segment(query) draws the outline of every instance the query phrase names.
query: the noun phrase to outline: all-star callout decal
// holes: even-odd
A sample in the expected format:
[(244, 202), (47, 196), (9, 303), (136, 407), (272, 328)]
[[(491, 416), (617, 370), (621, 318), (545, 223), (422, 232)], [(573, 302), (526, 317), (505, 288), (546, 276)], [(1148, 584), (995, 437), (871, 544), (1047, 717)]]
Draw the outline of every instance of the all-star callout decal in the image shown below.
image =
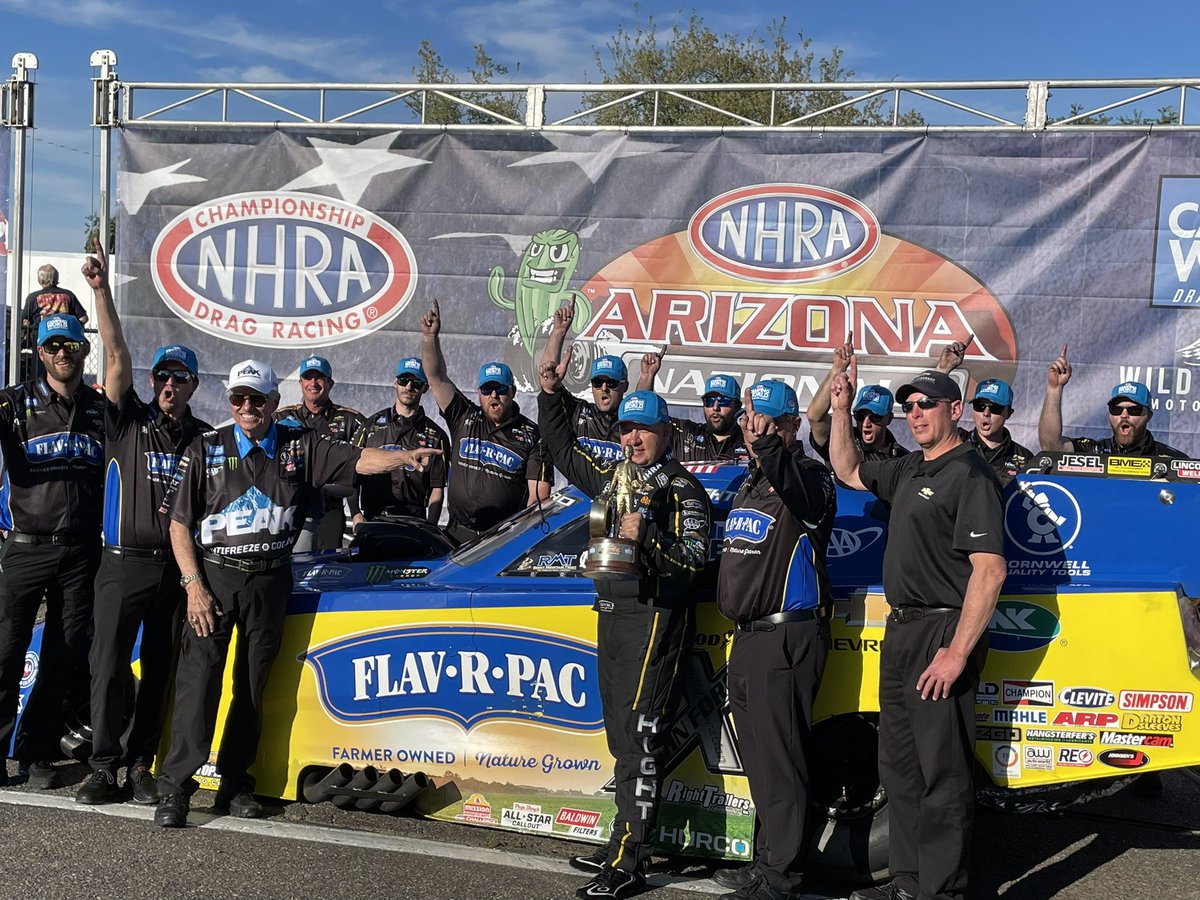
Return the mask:
[(161, 299), (174, 314), (202, 331), (239, 343), (255, 346), (306, 347), (350, 342), (384, 326), (402, 311), (412, 296), (417, 276), (415, 257), (405, 237), (385, 220), (361, 207), (330, 197), (301, 193), (264, 191), (236, 194), (207, 201), (182, 212), (159, 234), (152, 251), (152, 274)]

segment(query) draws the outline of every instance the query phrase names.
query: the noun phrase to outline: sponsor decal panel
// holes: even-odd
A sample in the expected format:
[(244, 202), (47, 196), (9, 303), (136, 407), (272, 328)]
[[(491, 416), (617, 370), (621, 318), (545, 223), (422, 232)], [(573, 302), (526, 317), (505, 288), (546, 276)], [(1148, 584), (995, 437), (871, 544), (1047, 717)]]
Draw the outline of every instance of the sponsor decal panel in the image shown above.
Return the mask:
[(1093, 732), (1084, 732), (1056, 729), (1027, 728), (1025, 732), (1025, 740), (1030, 741), (1049, 743), (1095, 744), (1097, 735)]
[(1051, 771), (1055, 770), (1054, 757), (1054, 749), (1048, 746), (1028, 745), (1023, 746), (1022, 755), (1023, 763), (1025, 770), (1040, 771)]
[(1041, 681), (1003, 680), (1002, 685), (1003, 693), (1002, 702), (1006, 705), (1018, 705), (1053, 706), (1055, 698), (1055, 687), (1054, 682)]
[(1057, 765), (1071, 767), (1088, 767), (1093, 763), (1095, 756), (1091, 750), (1079, 747), (1064, 747), (1058, 749)]
[(752, 845), (745, 839), (719, 834), (715, 835), (682, 827), (670, 827), (660, 824), (657, 841), (661, 845), (681, 849), (728, 855), (737, 858), (749, 859), (752, 853)]
[(496, 824), (495, 820), (492, 815), (492, 806), (481, 793), (474, 793), (463, 803), (462, 820), (484, 824)]
[(992, 720), (997, 723), (1022, 724), (1047, 724), (1048, 712), (1043, 710), (1017, 709), (995, 709), (992, 714)]
[(601, 815), (599, 811), (577, 809), (570, 807), (562, 807), (555, 816), (554, 824), (567, 828), (567, 833), (573, 836), (590, 837), (601, 837), (602, 830), (599, 826)]
[(1001, 600), (996, 605), (989, 626), (989, 649), (1003, 652), (1025, 652), (1044, 648), (1057, 638), (1061, 630), (1061, 625), (1056, 615), (1043, 607), (1025, 601)]
[(512, 806), (504, 808), (501, 813), (501, 825), (526, 830), (530, 830), (542, 832), (552, 832), (554, 818), (551, 814), (543, 812), (541, 805), (515, 802)]
[(1154, 713), (1128, 713), (1121, 716), (1120, 728), (1130, 730), (1141, 730), (1162, 733), (1166, 732), (1177, 733), (1182, 730), (1183, 716), (1179, 715)]
[(992, 767), (993, 775), (1005, 777), (1009, 779), (1019, 778), (1021, 774), (1021, 755), (1018, 747), (1011, 744), (999, 744), (993, 749), (992, 758)]
[(1062, 711), (1057, 713), (1053, 721), (1053, 725), (1063, 725), (1079, 727), (1098, 727), (1102, 728), (1115, 725), (1120, 717), (1114, 713), (1107, 713)]
[(1116, 702), (1116, 696), (1111, 692), (1103, 689), (1087, 687), (1066, 687), (1059, 692), (1058, 699), (1061, 704), (1077, 708), (1092, 709), (1110, 706)]
[(1145, 752), (1138, 750), (1110, 749), (1099, 753), (1098, 758), (1102, 763), (1113, 768), (1128, 769), (1140, 768), (1150, 763), (1150, 757)]
[(1119, 695), (1119, 709), (1133, 711), (1152, 711), (1186, 713), (1192, 711), (1193, 705), (1193, 694), (1184, 692), (1143, 691), (1122, 690)]
[(1144, 478), (1151, 476), (1152, 460), (1148, 458), (1119, 456), (1108, 456), (1106, 460), (1106, 474), (1118, 476), (1128, 476)]
[(1177, 477), (1185, 479), (1200, 479), (1200, 460), (1172, 460), (1171, 465)]
[[(1087, 577), (1092, 573), (1088, 560), (1071, 557), (1069, 552), (1080, 532), (1083, 522), (1079, 502), (1068, 489), (1052, 481), (1017, 479), (1017, 490), (1012, 493), (1005, 505), (1004, 522), (1006, 534), (1020, 552), (1017, 557), (1008, 559), (1008, 573), (1010, 577), (1043, 579), (1047, 577)], [(992, 649), (1034, 649), (1048, 645), (1057, 632), (1034, 646), (1017, 648), (998, 646), (995, 640), (996, 626), (993, 622)], [(1007, 630), (1018, 634), (1016, 623), (1012, 623)], [(1038, 637), (1034, 632), (1027, 637)]]
[(1174, 748), (1174, 737), (1170, 734), (1156, 734), (1148, 733), (1103, 731), (1099, 740), (1101, 744), (1122, 746), (1157, 747)]
[(976, 726), (976, 739), (980, 741), (1005, 742), (1019, 742), (1021, 739), (1021, 730), (1016, 728), (996, 727), (984, 727)]

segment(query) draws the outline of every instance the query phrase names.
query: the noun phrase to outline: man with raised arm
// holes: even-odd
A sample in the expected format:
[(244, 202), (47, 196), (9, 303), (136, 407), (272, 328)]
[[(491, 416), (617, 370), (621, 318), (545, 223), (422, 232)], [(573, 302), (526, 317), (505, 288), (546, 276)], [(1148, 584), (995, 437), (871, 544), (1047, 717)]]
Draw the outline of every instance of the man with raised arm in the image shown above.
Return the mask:
[[(681, 462), (719, 461), (724, 462), (745, 462), (749, 457), (742, 431), (737, 425), (742, 412), (741, 389), (738, 379), (728, 374), (716, 373), (706, 379), (702, 396), (703, 415), (700, 421), (671, 417), (673, 451)], [(661, 351), (648, 353), (643, 356), (638, 390), (654, 390), (654, 383), (667, 349), (665, 345)]]

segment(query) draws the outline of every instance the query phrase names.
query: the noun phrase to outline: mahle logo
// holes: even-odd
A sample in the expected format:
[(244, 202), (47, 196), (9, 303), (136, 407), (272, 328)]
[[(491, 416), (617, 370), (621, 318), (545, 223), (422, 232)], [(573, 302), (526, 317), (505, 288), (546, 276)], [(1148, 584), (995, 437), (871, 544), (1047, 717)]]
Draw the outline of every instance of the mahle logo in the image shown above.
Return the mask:
[(1056, 615), (1043, 607), (1023, 601), (1000, 601), (994, 610), (989, 627), (989, 648), (1001, 652), (1023, 652), (1040, 649), (1047, 646), (1060, 634), (1061, 626)]

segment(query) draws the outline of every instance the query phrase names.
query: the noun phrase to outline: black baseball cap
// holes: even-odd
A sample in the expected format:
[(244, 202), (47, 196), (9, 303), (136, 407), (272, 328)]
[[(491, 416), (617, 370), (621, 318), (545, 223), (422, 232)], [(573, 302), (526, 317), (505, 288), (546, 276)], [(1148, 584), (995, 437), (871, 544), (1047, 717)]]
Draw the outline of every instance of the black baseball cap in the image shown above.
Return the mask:
[(896, 401), (903, 404), (913, 393), (921, 393), (932, 399), (944, 399), (954, 401), (961, 401), (962, 397), (961, 391), (956, 382), (945, 373), (937, 370), (926, 370), (921, 372), (908, 383), (901, 386), (896, 393)]

